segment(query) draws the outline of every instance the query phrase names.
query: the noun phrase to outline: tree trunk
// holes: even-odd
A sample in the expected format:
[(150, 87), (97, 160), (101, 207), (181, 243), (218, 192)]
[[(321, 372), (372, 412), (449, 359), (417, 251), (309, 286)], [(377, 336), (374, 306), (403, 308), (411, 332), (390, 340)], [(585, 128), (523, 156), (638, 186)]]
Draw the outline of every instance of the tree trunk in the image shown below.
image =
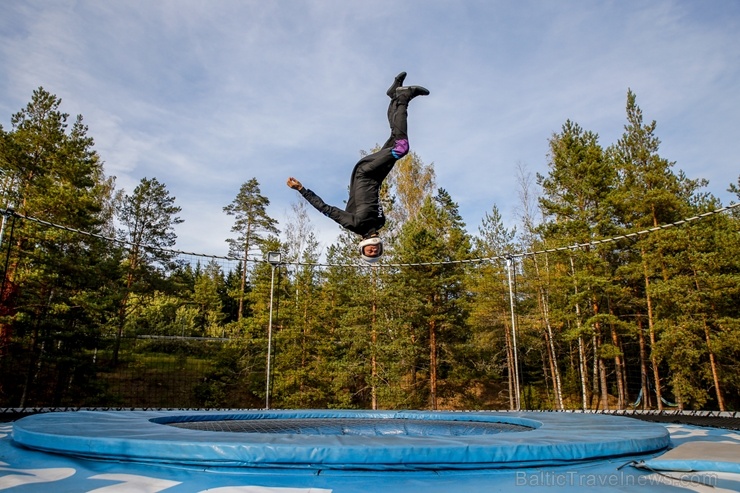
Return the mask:
[(309, 340), (310, 331), (309, 324), (309, 305), (308, 298), (306, 295), (303, 305), (303, 323), (301, 355), (301, 371), (299, 376), (300, 380), (299, 389), (301, 396), (301, 402), (306, 403), (304, 398), (306, 387), (306, 372), (309, 371), (308, 366), (310, 341)]
[(134, 280), (134, 269), (138, 267), (138, 262), (137, 258), (138, 254), (138, 248), (135, 247), (131, 254), (129, 268), (127, 274), (125, 291), (121, 300), (118, 315), (118, 324), (113, 351), (113, 366), (118, 366), (120, 349), (128, 310), (128, 302), (133, 284)]
[[(12, 316), (16, 314), (15, 299), (18, 293), (18, 287), (11, 281), (7, 280), (3, 284), (0, 294), (0, 358), (4, 357), (7, 353), (12, 337), (12, 326), (8, 323), (3, 320), (10, 320)], [(0, 387), (0, 392), (3, 390)]]
[[(601, 409), (606, 410), (609, 408), (608, 397), (608, 387), (606, 373), (606, 367), (604, 362), (599, 353), (602, 342), (603, 330), (601, 323), (598, 322), (594, 324), (595, 335), (594, 338), (594, 345), (595, 371), (598, 371), (599, 392), (601, 400)], [(598, 302), (595, 297), (592, 297), (592, 308), (594, 315), (598, 315), (600, 311)]]
[(658, 410), (662, 411), (663, 409), (661, 386), (658, 362), (652, 350), (655, 346), (656, 342), (656, 337), (654, 325), (654, 320), (652, 303), (652, 299), (650, 295), (650, 280), (648, 275), (647, 264), (645, 260), (645, 252), (643, 248), (641, 251), (643, 270), (648, 316), (649, 340), (650, 340), (651, 354), (650, 358), (653, 369), (653, 377), (655, 386), (656, 402)]
[[(510, 331), (511, 329), (505, 322), (504, 327), (505, 342), (507, 357), (508, 384), (509, 406), (510, 411), (516, 409), (514, 390), (514, 380), (515, 376), (514, 365), (514, 356)], [(507, 320), (508, 315), (505, 311), (502, 315), (502, 320)], [(505, 298), (503, 302), (506, 302)]]
[(599, 358), (598, 361), (601, 392), (601, 410), (609, 410), (608, 394), (608, 390), (605, 364), (602, 358)]
[(377, 279), (375, 271), (373, 269), (373, 298), (371, 312), (371, 393), (371, 406), (372, 410), (378, 410), (377, 393), (377, 341), (376, 318), (377, 306), (376, 301)]
[[(721, 387), (718, 374), (718, 370), (716, 362), (716, 357), (714, 353), (710, 339), (710, 329), (705, 315), (703, 318), (703, 325), (705, 340), (709, 357), (711, 371), (717, 399), (718, 406), (720, 411), (725, 411), (724, 401), (722, 396)], [(695, 287), (698, 293), (700, 291), (700, 287), (698, 277), (696, 270), (692, 267), (692, 271)], [(712, 306), (712, 313), (716, 312), (715, 306)]]
[(548, 350), (550, 357), (550, 366), (553, 383), (553, 387), (558, 405), (558, 409), (562, 410), (564, 409), (561, 380), (555, 348), (552, 328), (550, 323), (548, 303), (544, 293), (541, 290), (542, 306), (546, 331), (546, 337), (548, 344)]
[[(578, 334), (579, 364), (581, 381), (582, 405), (582, 409), (584, 410), (588, 409), (588, 382), (587, 359), (585, 348), (585, 346), (581, 332), (581, 319), (580, 304), (575, 302), (576, 319), (576, 323)], [(578, 296), (578, 286), (575, 277), (575, 273), (573, 257), (570, 255), (571, 273), (573, 277), (574, 291), (574, 295)]]
[(436, 322), (434, 319), (430, 321), (429, 327), (430, 349), (430, 405), (432, 410), (437, 410), (437, 359)]
[(244, 254), (243, 258), (241, 282), (239, 297), (237, 321), (240, 322), (243, 317), (243, 310), (246, 284), (248, 263), (247, 261), (250, 244), (251, 227), (251, 223), (248, 223), (245, 235)]
[(238, 302), (238, 308), (237, 321), (241, 321), (243, 316), (243, 307), (245, 291), (246, 283), (247, 266), (246, 257), (242, 260), (242, 268), (240, 286), (240, 290)]
[(578, 338), (579, 367), (581, 379), (582, 407), (583, 411), (588, 409), (588, 382), (587, 359), (583, 338), (580, 334)]
[(650, 408), (652, 399), (648, 384), (649, 380), (648, 371), (648, 366), (647, 347), (645, 337), (645, 332), (641, 318), (639, 316), (637, 321), (638, 327), (639, 353), (640, 357), (642, 409), (646, 410)]
[(513, 262), (512, 258), (507, 258), (507, 269), (509, 292), (510, 309), (511, 313), (512, 345), (513, 348), (512, 353), (513, 354), (514, 380), (515, 410), (521, 410), (521, 399), (519, 375), (518, 354), (518, 349), (516, 335), (516, 318), (515, 303), (513, 287), (513, 277), (512, 273), (513, 269)]
[(718, 406), (720, 411), (725, 412), (725, 407), (722, 395), (715, 355), (711, 347), (710, 332), (708, 325), (704, 319), (704, 328), (705, 340), (707, 345), (713, 381), (715, 387)]
[(28, 364), (28, 369), (19, 405), (20, 409), (26, 407), (26, 402), (31, 389), (41, 370), (43, 362), (45, 350), (45, 343), (42, 339), (41, 328), (53, 296), (53, 290), (50, 291), (44, 306), (36, 310), (34, 324), (32, 332), (32, 342), (31, 357)]
[[(626, 400), (626, 390), (624, 374), (625, 375), (624, 364), (621, 356), (616, 355), (614, 359), (618, 393), (618, 409), (624, 409)], [(614, 324), (610, 324), (610, 330), (612, 343), (618, 350), (621, 346), (617, 332)], [(610, 305), (610, 314), (613, 315), (612, 310)]]
[[(553, 335), (549, 314), (549, 303), (547, 298), (546, 291), (542, 285), (544, 281), (539, 270), (539, 266), (536, 257), (533, 259), (538, 282), (540, 283), (539, 290), (540, 307), (546, 331), (545, 339), (547, 343), (548, 353), (550, 361), (550, 368), (553, 384), (553, 388), (558, 405), (558, 409), (563, 410), (564, 408), (562, 394), (562, 387)], [(545, 256), (545, 268), (549, 279), (549, 257)]]
[[(5, 259), (6, 261), (2, 283), (0, 286), (0, 358), (4, 356), (9, 348), (12, 337), (12, 325), (4, 321), (16, 314), (16, 297), (18, 293), (18, 287), (14, 281), (16, 271), (18, 266), (18, 262), (14, 261), (11, 266), (6, 265), (9, 258), (13, 240), (13, 232), (15, 225), (16, 216), (13, 216), (10, 235), (8, 242), (8, 248)], [(2, 247), (2, 238), (0, 235), (0, 247)], [(5, 216), (3, 216), (3, 221), (5, 221)], [(6, 222), (3, 222), (4, 227)]]

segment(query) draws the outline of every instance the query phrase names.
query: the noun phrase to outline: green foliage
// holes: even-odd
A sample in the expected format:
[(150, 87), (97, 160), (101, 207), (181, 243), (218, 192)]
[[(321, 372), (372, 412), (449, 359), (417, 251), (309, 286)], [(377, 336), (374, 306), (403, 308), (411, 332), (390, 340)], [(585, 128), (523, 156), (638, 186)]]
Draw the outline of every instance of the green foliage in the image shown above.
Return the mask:
[[(277, 221), (270, 217), (266, 210), (270, 203), (269, 199), (262, 195), (257, 178), (252, 178), (247, 182), (243, 183), (235, 199), (222, 209), (225, 213), (235, 218), (231, 231), (237, 234), (236, 238), (227, 239), (230, 255), (240, 258), (248, 259), (255, 248), (264, 248), (268, 242), (274, 243), (274, 236), (264, 236), (268, 234), (278, 234)], [(246, 308), (244, 304), (247, 292), (248, 262), (243, 262), (240, 269), (241, 283), (230, 290), (231, 295), (238, 301), (237, 314), (237, 320), (241, 320), (245, 313)], [(270, 250), (262, 250), (266, 252)]]
[[(68, 383), (76, 379), (83, 388), (94, 376), (82, 355), (94, 342), (101, 323), (105, 318), (104, 311), (112, 306), (109, 275), (119, 272), (110, 260), (114, 253), (99, 239), (12, 218), (11, 234), (4, 238), (7, 255), (3, 273), (3, 288), (0, 292), (0, 357), (6, 354), (8, 341), (29, 341), (29, 358), (22, 374), (13, 376), (18, 393), (10, 397), (11, 404), (25, 406), (44, 392), (52, 402), (62, 403), (70, 396)], [(96, 233), (106, 226), (105, 206), (111, 182), (104, 177), (101, 162), (80, 116), (69, 128), (66, 115), (60, 111), (61, 100), (39, 87), (27, 107), (11, 117), (12, 131), (3, 133), (0, 161), (3, 184), (3, 201), (20, 213)], [(40, 383), (40, 378), (47, 372), (54, 376)]]
[[(533, 409), (629, 407), (642, 391), (642, 406), (655, 407), (672, 400), (681, 408), (738, 409), (740, 382), (740, 214), (733, 212), (645, 235), (563, 251), (562, 247), (634, 232), (719, 208), (719, 200), (701, 191), (705, 181), (688, 179), (660, 154), (656, 122), (645, 123), (634, 94), (628, 90), (624, 133), (616, 143), (603, 149), (597, 135), (568, 120), (549, 140), (548, 171), (537, 176), (539, 215), (525, 205), (522, 233), (506, 227), (495, 204), (483, 218), (476, 237), (469, 235), (454, 200), (444, 188), (434, 193), (435, 172), (415, 154), (398, 163), (381, 194), (389, 218), (382, 266), (358, 265), (356, 236), (344, 231), (323, 253), (303, 203), (294, 208), (282, 242), (256, 178), (246, 181), (224, 212), (234, 218), (229, 250), (244, 262), (187, 262), (173, 252), (180, 209), (164, 184), (145, 177), (129, 196), (106, 177), (81, 117), (68, 124), (59, 99), (39, 87), (27, 107), (12, 117), (10, 131), (0, 130), (0, 181), (3, 203), (26, 215), (93, 233), (117, 237), (117, 243), (9, 215), (2, 245), (6, 257), (0, 308), (0, 406), (263, 407), (267, 397), (268, 341), (270, 337), (270, 405), (277, 408), (423, 408), (484, 409), (514, 407), (517, 382), (521, 407)], [(273, 250), (282, 254), (283, 264), (274, 267), (260, 260)], [(740, 179), (728, 189), (740, 197)], [(540, 250), (547, 253), (521, 256), (519, 252)], [(330, 267), (316, 265), (323, 257)]]

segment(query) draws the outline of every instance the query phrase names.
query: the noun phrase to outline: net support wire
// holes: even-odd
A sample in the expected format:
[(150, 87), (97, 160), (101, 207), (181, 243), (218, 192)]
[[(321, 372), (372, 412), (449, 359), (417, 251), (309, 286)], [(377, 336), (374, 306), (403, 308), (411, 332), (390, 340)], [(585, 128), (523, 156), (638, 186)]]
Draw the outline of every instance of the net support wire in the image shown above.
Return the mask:
[[(588, 247), (611, 243), (627, 239), (633, 239), (659, 231), (676, 227), (704, 219), (708, 217), (729, 211), (740, 207), (740, 203), (731, 203), (730, 205), (690, 217), (627, 234), (559, 247), (519, 253), (466, 259), (408, 263), (381, 263), (373, 264), (372, 268), (392, 268), (434, 266), (460, 264), (468, 264), (499, 261), (564, 251), (571, 251)], [(241, 262), (264, 263), (269, 263), (266, 258), (260, 259), (253, 257), (242, 258), (231, 256), (222, 256), (190, 252), (151, 245), (134, 243), (122, 239), (109, 237), (96, 233), (89, 232), (43, 220), (38, 218), (19, 213), (11, 208), (0, 209), (0, 216), (15, 217), (35, 222), (39, 224), (120, 244), (167, 252), (176, 254)], [(349, 267), (356, 268), (368, 266), (358, 262), (356, 263), (334, 264), (328, 263), (282, 262), (280, 265), (324, 267)]]

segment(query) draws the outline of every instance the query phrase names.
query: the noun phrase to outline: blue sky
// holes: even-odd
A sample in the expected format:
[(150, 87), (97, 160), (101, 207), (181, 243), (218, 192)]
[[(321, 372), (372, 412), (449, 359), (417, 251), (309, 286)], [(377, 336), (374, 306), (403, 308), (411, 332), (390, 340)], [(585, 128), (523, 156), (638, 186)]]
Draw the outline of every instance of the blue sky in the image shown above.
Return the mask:
[[(692, 178), (708, 178), (710, 191), (727, 205), (733, 197), (725, 191), (740, 175), (740, 2), (733, 0), (576, 1), (352, 0), (44, 0), (5, 1), (0, 18), (0, 124), (10, 130), (10, 116), (25, 106), (39, 85), (62, 99), (62, 109), (72, 115), (82, 114), (108, 174), (117, 176), (117, 186), (131, 192), (142, 177), (155, 177), (166, 185), (182, 209), (183, 223), (177, 228), (179, 249), (224, 256), (232, 220), (221, 209), (233, 200), (241, 184), (255, 176), (271, 204), (268, 211), (285, 228), (293, 204), (303, 199), (284, 184), (291, 174), (335, 206), (344, 203), (350, 172), (360, 153), (387, 139), (386, 89), (398, 71), (408, 71), (407, 83), (428, 86), (432, 95), (412, 101), (409, 124), (411, 147), (425, 163), (434, 163), (438, 185), (449, 190), (471, 232), (475, 233), (484, 214), (497, 204), (508, 227), (516, 226), (519, 203), (518, 166), (532, 174), (547, 172), (547, 139), (569, 119), (598, 134), (604, 147), (616, 142), (623, 130), (627, 89), (634, 91), (646, 121), (656, 120), (661, 154)], [(334, 241), (340, 229), (333, 222), (310, 209), (311, 223), (324, 246)]]

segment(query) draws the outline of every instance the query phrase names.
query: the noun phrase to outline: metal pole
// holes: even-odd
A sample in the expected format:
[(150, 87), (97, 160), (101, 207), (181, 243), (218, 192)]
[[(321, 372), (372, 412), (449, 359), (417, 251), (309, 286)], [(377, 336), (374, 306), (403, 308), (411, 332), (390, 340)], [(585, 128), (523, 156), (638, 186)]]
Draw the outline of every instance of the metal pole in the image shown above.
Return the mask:
[(3, 190), (2, 194), (6, 200), (6, 204), (4, 213), (2, 215), (2, 224), (0, 227), (0, 247), (2, 246), (7, 219), (10, 215), (14, 214), (13, 208), (13, 204), (11, 200), (7, 198), (10, 192), (14, 185), (15, 177), (10, 177), (10, 184), (3, 183)]
[(512, 276), (512, 268), (513, 264), (511, 256), (506, 259), (507, 265), (508, 280), (510, 299), (510, 304), (512, 323), (512, 337), (513, 345), (514, 363), (515, 383), (514, 387), (515, 391), (515, 400), (516, 410), (521, 410), (521, 406), (519, 380), (518, 353), (516, 334), (516, 319), (514, 298)]
[(7, 220), (6, 214), (3, 213), (0, 227), (0, 248), (2, 245), (3, 240), (6, 224), (6, 218)]
[(269, 410), (270, 408), (269, 400), (270, 392), (270, 381), (271, 359), (272, 322), (273, 302), (275, 269), (276, 265), (272, 263), (272, 271), (270, 295), (269, 321), (268, 326), (268, 342), (267, 363), (266, 386), (266, 401), (265, 408)]
[(13, 212), (11, 204), (8, 204), (5, 211), (1, 214), (2, 216), (2, 222), (0, 226), (0, 247), (2, 246), (4, 235), (6, 229), (6, 225), (7, 219)]

